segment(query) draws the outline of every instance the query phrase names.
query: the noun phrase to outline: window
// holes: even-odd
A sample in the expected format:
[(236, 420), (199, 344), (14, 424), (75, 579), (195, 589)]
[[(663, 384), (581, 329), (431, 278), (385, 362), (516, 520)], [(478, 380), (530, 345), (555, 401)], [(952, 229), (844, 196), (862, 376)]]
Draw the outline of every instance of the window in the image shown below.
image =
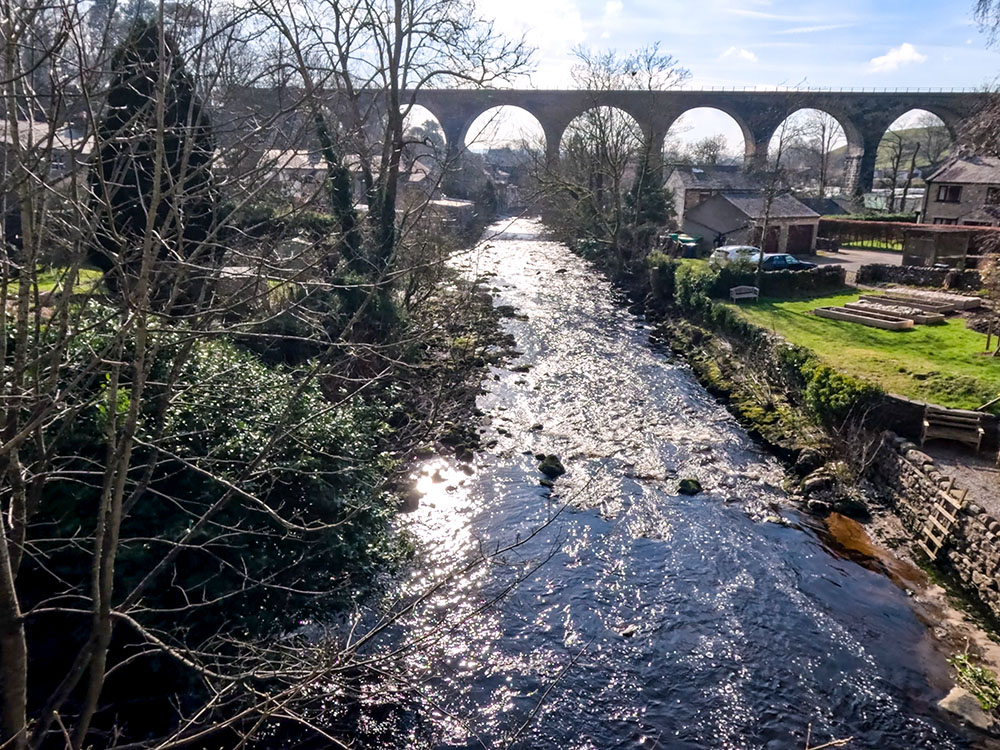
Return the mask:
[(995, 205), (1000, 204), (1000, 187), (988, 187), (987, 189), (986, 204), (991, 205)]
[(947, 218), (937, 217), (933, 219), (933, 224), (940, 225), (957, 225), (957, 219), (951, 218)]
[(991, 222), (981, 221), (964, 221), (961, 223), (965, 226), (992, 226)]
[(961, 193), (962, 187), (958, 185), (941, 185), (938, 187), (937, 198), (937, 202), (945, 202), (958, 203), (961, 199)]

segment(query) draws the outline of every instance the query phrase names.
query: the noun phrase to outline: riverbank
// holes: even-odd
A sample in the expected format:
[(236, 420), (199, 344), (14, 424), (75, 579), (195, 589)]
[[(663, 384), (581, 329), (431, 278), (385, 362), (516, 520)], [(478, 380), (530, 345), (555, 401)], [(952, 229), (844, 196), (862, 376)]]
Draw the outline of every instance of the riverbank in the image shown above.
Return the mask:
[(393, 486), (404, 512), (415, 509), (419, 496), (409, 477), (413, 463), (433, 456), (454, 457), (459, 463), (468, 464), (474, 459), (474, 452), (483, 448), (481, 421), (482, 411), (475, 404), (492, 367), (500, 366), (517, 354), (512, 336), (503, 330), (502, 320), (515, 314), (511, 309), (494, 305), (489, 276), (467, 277), (448, 267), (435, 290), (428, 298), (413, 324), (420, 333), (420, 354), (415, 366), (404, 368), (396, 388), (400, 396), (391, 448), (398, 461), (398, 470), (393, 476)]
[[(866, 546), (876, 550), (882, 544), (894, 552), (880, 552), (875, 558), (893, 557), (917, 571), (917, 564), (935, 575), (902, 578), (885, 569), (892, 579), (920, 603), (925, 617), (940, 644), (957, 652), (959, 645), (995, 675), (1000, 669), (1000, 653), (993, 642), (1000, 612), (1000, 593), (995, 590), (1000, 569), (1000, 538), (994, 538), (995, 520), (975, 504), (961, 510), (953, 522), (955, 534), (945, 554), (937, 562), (941, 572), (917, 549), (935, 512), (942, 485), (951, 486), (929, 459), (917, 461), (915, 477), (904, 481), (890, 482), (889, 475), (905, 474), (917, 454), (912, 443), (883, 433), (887, 406), (877, 390), (816, 360), (809, 350), (795, 345), (741, 317), (726, 305), (711, 301), (705, 288), (677, 278), (684, 267), (653, 262), (647, 280), (635, 273), (625, 280), (655, 326), (656, 336), (688, 364), (707, 390), (723, 399), (747, 430), (783, 460), (788, 470), (787, 486), (807, 509), (826, 519), (848, 516), (862, 521), (877, 543)], [(951, 694), (944, 704), (980, 727), (995, 727), (995, 713), (972, 716), (966, 684)], [(956, 668), (957, 681), (963, 682), (963, 670)]]
[[(492, 368), (477, 406), (483, 413), (483, 450), (464, 468), (455, 456), (421, 462), (417, 479), (422, 495), (419, 510), (400, 517), (420, 553), (402, 584), (407, 597), (420, 602), (398, 625), (400, 643), (419, 642), (419, 649), (399, 654), (370, 693), (360, 746), (439, 748), (484, 744), (540, 747), (608, 746), (644, 738), (665, 747), (803, 747), (810, 726), (814, 744), (852, 735), (858, 747), (988, 748), (988, 744), (935, 706), (950, 684), (945, 656), (911, 606), (913, 598), (872, 566), (854, 564), (816, 517), (798, 509), (782, 486), (783, 468), (694, 377), (689, 367), (651, 341), (648, 321), (626, 312), (621, 295), (588, 263), (579, 263), (561, 243), (547, 241), (537, 223), (520, 222), (466, 260), (473, 275), (492, 273), (490, 292), (513, 315), (502, 322), (522, 353), (507, 366)], [(567, 472), (545, 487), (537, 455), (558, 455)], [(697, 478), (704, 490), (693, 496), (681, 494), (680, 479)], [(485, 554), (490, 563), (468, 568)]]

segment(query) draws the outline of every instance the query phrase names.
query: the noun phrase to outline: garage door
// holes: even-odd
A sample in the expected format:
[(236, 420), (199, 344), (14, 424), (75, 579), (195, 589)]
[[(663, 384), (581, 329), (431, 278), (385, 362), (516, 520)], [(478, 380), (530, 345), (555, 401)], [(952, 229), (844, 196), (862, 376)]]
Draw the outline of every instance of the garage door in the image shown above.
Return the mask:
[(808, 254), (812, 252), (814, 227), (810, 224), (805, 224), (801, 225), (789, 225), (788, 242), (786, 252), (793, 254)]

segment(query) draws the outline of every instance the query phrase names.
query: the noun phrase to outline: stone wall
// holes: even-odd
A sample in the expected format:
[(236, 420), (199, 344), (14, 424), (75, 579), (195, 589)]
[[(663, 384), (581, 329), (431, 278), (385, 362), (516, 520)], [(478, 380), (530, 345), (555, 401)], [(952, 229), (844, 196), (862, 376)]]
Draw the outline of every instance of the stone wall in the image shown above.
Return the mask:
[(939, 269), (920, 266), (900, 266), (884, 264), (868, 264), (860, 267), (857, 273), (857, 284), (868, 284), (893, 283), (907, 285), (973, 291), (983, 288), (979, 272), (974, 270)]
[[(942, 492), (948, 491), (952, 481), (939, 470), (931, 457), (919, 450), (914, 443), (887, 430), (876, 455), (870, 477), (882, 500), (892, 508), (915, 539), (920, 539), (929, 515)], [(978, 598), (996, 617), (1000, 617), (1000, 521), (977, 505), (969, 503), (958, 513), (956, 523), (937, 562), (950, 570), (964, 587)]]
[[(887, 393), (876, 408), (872, 411), (866, 424), (871, 429), (888, 429), (913, 441), (920, 441), (924, 416), (927, 403)], [(1000, 416), (984, 413), (982, 417), (982, 421), (985, 433), (982, 440), (981, 451), (988, 454), (1000, 449)]]

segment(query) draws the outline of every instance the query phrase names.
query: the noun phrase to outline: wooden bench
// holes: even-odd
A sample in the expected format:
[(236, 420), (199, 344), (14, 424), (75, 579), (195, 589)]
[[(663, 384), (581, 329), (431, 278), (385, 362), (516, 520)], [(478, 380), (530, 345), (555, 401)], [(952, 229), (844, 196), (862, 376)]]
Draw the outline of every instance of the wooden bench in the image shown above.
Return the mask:
[(730, 289), (730, 297), (733, 302), (737, 302), (740, 300), (746, 299), (759, 300), (759, 289), (754, 286), (737, 286)]
[(985, 431), (983, 424), (983, 416), (980, 412), (952, 409), (946, 409), (931, 405), (926, 405), (921, 436), (921, 446), (929, 439), (939, 438), (967, 444), (979, 451)]

